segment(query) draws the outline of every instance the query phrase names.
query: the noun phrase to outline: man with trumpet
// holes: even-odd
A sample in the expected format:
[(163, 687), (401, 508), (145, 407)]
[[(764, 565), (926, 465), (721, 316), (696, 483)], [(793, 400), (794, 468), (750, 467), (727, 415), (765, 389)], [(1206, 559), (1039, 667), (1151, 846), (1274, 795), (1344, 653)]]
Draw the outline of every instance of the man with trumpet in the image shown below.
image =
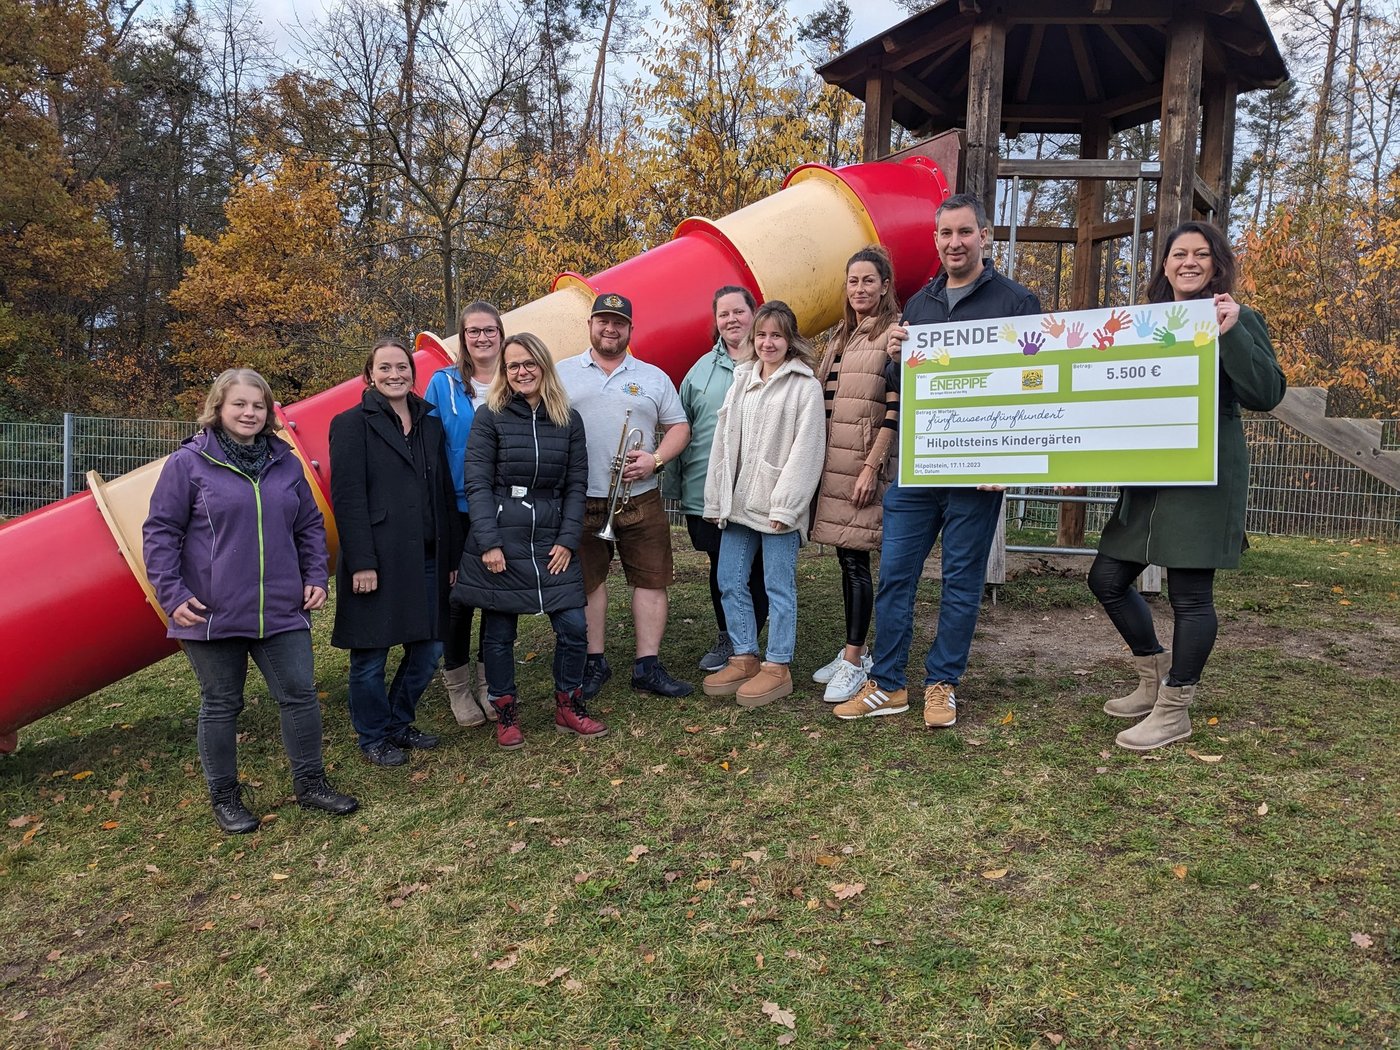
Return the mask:
[(597, 296), (589, 320), (590, 350), (560, 363), (559, 373), (572, 404), (583, 418), (590, 457), (584, 536), (579, 551), (587, 596), (588, 655), (583, 684), (584, 700), (593, 699), (612, 674), (604, 652), (607, 602), (606, 578), (616, 548), (629, 586), (636, 643), (632, 688), (671, 698), (690, 694), (694, 686), (672, 678), (658, 658), (669, 609), (667, 589), (673, 578), (670, 529), (661, 498), (658, 475), (689, 443), (690, 429), (675, 386), (662, 370), (628, 353), (632, 329), (632, 303), (614, 292)]

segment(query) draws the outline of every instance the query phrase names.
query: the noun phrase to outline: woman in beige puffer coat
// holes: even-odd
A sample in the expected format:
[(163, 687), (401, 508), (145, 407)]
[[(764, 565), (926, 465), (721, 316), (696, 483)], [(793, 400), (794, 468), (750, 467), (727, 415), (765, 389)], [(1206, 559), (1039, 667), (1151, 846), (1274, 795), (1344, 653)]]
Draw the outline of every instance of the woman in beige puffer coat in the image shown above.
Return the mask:
[(883, 248), (873, 245), (856, 253), (847, 263), (845, 317), (835, 328), (816, 376), (824, 385), (827, 420), (827, 452), (814, 512), (811, 540), (835, 546), (841, 568), (846, 627), (845, 643), (833, 660), (813, 673), (813, 680), (827, 685), (823, 700), (837, 704), (856, 694), (870, 666), (866, 643), (873, 611), (874, 591), (869, 556), (881, 543), (881, 499), (889, 479), (888, 463), (897, 442), (898, 374), (886, 351), (888, 329), (899, 322), (900, 306), (895, 292), (891, 260)]

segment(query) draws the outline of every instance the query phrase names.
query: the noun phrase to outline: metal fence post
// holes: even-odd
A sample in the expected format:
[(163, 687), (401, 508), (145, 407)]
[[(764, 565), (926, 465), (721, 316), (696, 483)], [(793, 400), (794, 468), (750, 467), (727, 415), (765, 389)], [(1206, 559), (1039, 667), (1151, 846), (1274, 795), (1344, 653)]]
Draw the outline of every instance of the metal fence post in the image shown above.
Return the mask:
[(62, 486), (63, 497), (66, 498), (72, 494), (73, 460), (73, 413), (65, 412), (63, 417)]

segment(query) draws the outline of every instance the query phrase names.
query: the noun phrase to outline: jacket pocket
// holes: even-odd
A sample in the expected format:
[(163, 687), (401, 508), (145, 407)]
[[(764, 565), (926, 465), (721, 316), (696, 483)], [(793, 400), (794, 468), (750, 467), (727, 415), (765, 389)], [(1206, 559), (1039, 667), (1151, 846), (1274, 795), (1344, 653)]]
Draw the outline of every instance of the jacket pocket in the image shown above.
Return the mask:
[(773, 493), (781, 476), (781, 469), (761, 460), (745, 495), (745, 509), (751, 514), (766, 520), (770, 519)]
[(371, 508), (369, 512), (369, 522), (372, 526), (381, 524), (386, 520), (388, 513), (387, 508)]

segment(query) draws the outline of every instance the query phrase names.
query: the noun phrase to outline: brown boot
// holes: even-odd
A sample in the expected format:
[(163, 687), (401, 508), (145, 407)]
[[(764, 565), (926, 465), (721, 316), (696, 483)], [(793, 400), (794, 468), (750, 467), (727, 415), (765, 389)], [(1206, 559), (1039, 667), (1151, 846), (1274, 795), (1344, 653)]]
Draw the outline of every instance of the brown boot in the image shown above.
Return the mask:
[(759, 657), (755, 652), (731, 656), (725, 668), (706, 676), (703, 682), (703, 689), (707, 696), (724, 696), (733, 695), (739, 687), (759, 673), (760, 665)]
[(1116, 744), (1127, 749), (1141, 751), (1150, 750), (1190, 737), (1192, 730), (1188, 709), (1194, 698), (1196, 685), (1169, 686), (1164, 684), (1159, 687), (1157, 701), (1151, 713), (1142, 721), (1117, 735)]
[(754, 708), (765, 705), (791, 693), (793, 688), (789, 665), (764, 661), (760, 667), (759, 673), (742, 684), (737, 690), (736, 698), (739, 705), (746, 708)]
[(1107, 701), (1103, 707), (1104, 712), (1112, 717), (1138, 719), (1150, 714), (1157, 699), (1159, 686), (1169, 673), (1171, 665), (1171, 655), (1168, 650), (1157, 654), (1132, 657), (1138, 676), (1138, 686), (1131, 694)]
[(449, 698), (451, 711), (458, 724), (465, 727), (475, 727), (485, 723), (486, 716), (476, 702), (472, 689), (473, 671), (471, 665), (467, 664), (453, 669), (444, 668), (443, 676)]

